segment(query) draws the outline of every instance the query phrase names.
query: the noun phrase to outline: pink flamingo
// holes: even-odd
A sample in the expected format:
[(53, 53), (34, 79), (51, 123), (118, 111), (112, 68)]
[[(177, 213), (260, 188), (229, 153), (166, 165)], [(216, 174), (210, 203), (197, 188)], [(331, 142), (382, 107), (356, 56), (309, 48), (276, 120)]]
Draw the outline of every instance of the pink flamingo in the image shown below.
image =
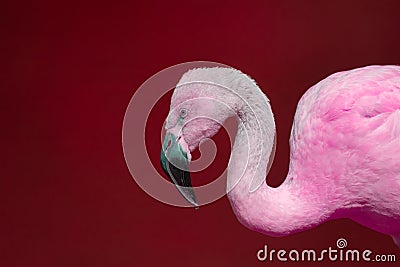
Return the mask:
[(163, 169), (186, 199), (195, 206), (198, 206), (187, 169), (191, 158), (190, 152), (197, 148), (201, 139), (212, 137), (228, 117), (234, 116), (238, 117), (238, 128), (228, 167), (227, 195), (239, 221), (252, 230), (272, 236), (284, 236), (312, 228), (330, 219), (349, 218), (368, 228), (392, 236), (396, 244), (400, 247), (400, 66), (368, 66), (363, 68), (336, 73), (319, 82), (308, 90), (299, 101), (292, 128), (290, 142), (290, 165), (286, 180), (277, 188), (271, 188), (264, 182), (273, 159), (275, 143), (275, 126), (273, 114), (268, 99), (251, 78), (237, 70), (229, 68), (203, 68), (190, 70), (182, 76), (173, 94), (166, 126), (167, 132), (161, 155)]

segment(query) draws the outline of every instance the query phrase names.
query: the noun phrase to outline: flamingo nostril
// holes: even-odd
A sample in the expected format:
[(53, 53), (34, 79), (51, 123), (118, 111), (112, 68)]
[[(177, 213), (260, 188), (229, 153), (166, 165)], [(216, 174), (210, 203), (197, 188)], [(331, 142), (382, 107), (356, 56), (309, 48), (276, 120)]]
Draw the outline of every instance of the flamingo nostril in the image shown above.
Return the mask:
[(169, 150), (168, 149), (171, 145), (172, 141), (170, 140), (169, 140), (165, 148), (165, 151)]

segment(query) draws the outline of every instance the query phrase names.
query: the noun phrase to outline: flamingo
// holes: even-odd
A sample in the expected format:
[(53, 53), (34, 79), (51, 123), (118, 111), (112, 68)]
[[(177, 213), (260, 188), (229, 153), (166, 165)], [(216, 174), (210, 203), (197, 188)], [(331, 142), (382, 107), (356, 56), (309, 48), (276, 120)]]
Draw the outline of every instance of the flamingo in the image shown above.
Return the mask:
[(197, 207), (198, 202), (190, 181), (189, 165), (192, 153), (199, 145), (200, 141), (216, 134), (225, 120), (230, 117), (236, 117), (238, 121), (237, 132), (228, 164), (227, 181), (227, 195), (237, 219), (249, 229), (274, 237), (284, 236), (313, 228), (329, 220), (348, 217), (361, 225), (392, 237), (395, 243), (400, 247), (400, 66), (368, 66), (333, 74), (308, 89), (299, 101), (294, 118), (290, 140), (290, 163), (286, 179), (278, 188), (272, 188), (266, 184), (265, 179), (273, 160), (276, 138), (274, 116), (268, 99), (255, 82), (247, 75), (236, 69), (220, 67), (190, 69), (181, 77), (172, 95), (170, 109), (166, 122), (166, 134), (161, 154), (161, 163), (164, 171), (187, 201)]

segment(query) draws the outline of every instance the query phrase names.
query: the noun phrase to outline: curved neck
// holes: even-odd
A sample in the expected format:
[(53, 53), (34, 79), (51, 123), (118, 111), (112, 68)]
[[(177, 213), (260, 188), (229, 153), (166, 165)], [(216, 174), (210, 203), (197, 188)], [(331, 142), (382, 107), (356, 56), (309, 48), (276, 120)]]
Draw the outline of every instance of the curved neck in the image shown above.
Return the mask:
[(282, 185), (277, 188), (270, 188), (265, 181), (268, 170), (267, 166), (274, 149), (275, 125), (272, 112), (268, 100), (257, 86), (258, 90), (252, 91), (252, 97), (246, 98), (248, 105), (242, 105), (237, 114), (239, 118), (238, 129), (228, 166), (228, 180), (227, 185), (228, 197), (235, 213), (240, 222), (251, 229), (272, 236), (281, 236), (305, 230), (315, 226), (328, 219), (318, 207), (318, 203), (314, 203), (313, 196), (300, 194), (299, 185), (296, 181), (296, 171), (291, 161), (288, 175)]

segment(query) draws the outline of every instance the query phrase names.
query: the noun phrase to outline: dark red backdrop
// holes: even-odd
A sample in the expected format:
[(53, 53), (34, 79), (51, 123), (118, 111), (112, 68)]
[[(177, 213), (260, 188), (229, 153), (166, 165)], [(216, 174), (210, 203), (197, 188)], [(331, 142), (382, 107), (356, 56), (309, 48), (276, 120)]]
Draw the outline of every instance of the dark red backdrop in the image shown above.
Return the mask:
[[(240, 69), (255, 78), (270, 98), (277, 121), (278, 139), (277, 155), (267, 182), (277, 186), (286, 174), (288, 163), (288, 138), (297, 101), (307, 88), (333, 72), (371, 64), (400, 64), (400, 1), (239, 1), (186, 1), (95, 2), (90, 3), (50, 1), (46, 2), (16, 1), (1, 4), (1, 82), (2, 148), (0, 198), (0, 266), (249, 266), (258, 264), (255, 254), (265, 243), (274, 248), (324, 248), (334, 245), (339, 237), (347, 238), (350, 247), (368, 248), (378, 253), (399, 253), (389, 237), (376, 233), (347, 220), (329, 222), (316, 229), (285, 238), (271, 238), (248, 230), (238, 223), (226, 198), (198, 210), (177, 208), (161, 204), (141, 191), (131, 177), (125, 164), (121, 144), (121, 131), (124, 112), (134, 92), (147, 78), (164, 68), (184, 61), (209, 60), (224, 63)], [(168, 110), (168, 101), (164, 101), (155, 120), (161, 123)], [(150, 154), (158, 156), (160, 144), (151, 147)], [(340, 263), (326, 262), (324, 266), (336, 266)], [(291, 266), (309, 266), (305, 263)]]

